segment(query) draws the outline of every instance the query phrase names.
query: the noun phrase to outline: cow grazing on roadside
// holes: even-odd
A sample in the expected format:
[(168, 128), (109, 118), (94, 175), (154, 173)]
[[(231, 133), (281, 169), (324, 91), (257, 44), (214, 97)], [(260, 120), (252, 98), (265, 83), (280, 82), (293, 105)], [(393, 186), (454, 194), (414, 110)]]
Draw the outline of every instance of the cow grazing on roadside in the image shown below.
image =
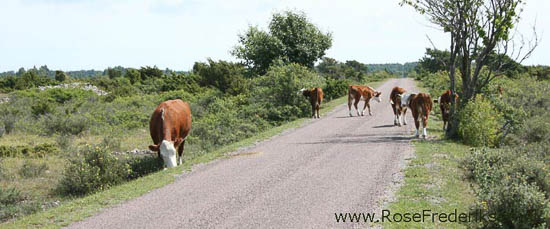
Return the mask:
[(392, 107), (394, 114), (394, 125), (396, 125), (401, 126), (402, 124), (407, 125), (406, 119), (406, 115), (407, 107), (405, 106), (406, 107), (401, 106), (401, 98), (399, 95), (406, 93), (406, 90), (402, 88), (395, 86), (392, 90), (390, 94), (390, 103)]
[[(177, 166), (178, 164), (182, 164), (182, 159), (184, 148), (185, 140), (191, 129), (191, 125), (192, 119), (189, 104), (181, 100), (177, 99), (178, 100), (169, 100), (161, 103), (154, 111), (150, 120), (150, 134), (154, 144), (149, 146), (149, 149), (158, 153), (159, 158), (162, 158), (166, 167), (171, 168)], [(177, 150), (178, 159), (176, 156), (176, 148)]]
[(324, 96), (322, 89), (318, 87), (313, 87), (315, 88), (309, 89), (310, 90), (304, 88), (300, 90), (299, 95), (300, 93), (304, 96), (309, 99), (310, 102), (312, 107), (312, 114), (313, 118), (320, 118), (320, 114), (319, 112), (321, 104), (323, 100), (323, 96)]
[(414, 119), (415, 123), (416, 131), (415, 136), (418, 137), (419, 135), (419, 127), (420, 121), (422, 121), (423, 133), (422, 135), (425, 139), (427, 136), (426, 127), (427, 127), (429, 115), (432, 108), (432, 100), (429, 94), (423, 93), (413, 94), (407, 93), (403, 93), (405, 94), (399, 95), (401, 98), (401, 105), (410, 109)]
[[(352, 100), (358, 116), (364, 116), (364, 112), (367, 107), (368, 107), (369, 111), (369, 115), (373, 116), (372, 115), (371, 109), (369, 103), (372, 98), (374, 98), (379, 102), (381, 102), (381, 92), (376, 90), (369, 86), (351, 85), (350, 87), (349, 85), (348, 96), (348, 100), (349, 116), (352, 117), (351, 108)], [(364, 106), (360, 114), (357, 106), (360, 100), (364, 100), (365, 101)]]
[[(443, 130), (446, 130), (448, 127), (450, 119), (451, 99), (451, 91), (447, 90), (436, 100), (434, 100), (435, 103), (439, 103), (440, 109), (442, 114), (443, 124)], [(455, 93), (455, 104), (457, 104), (458, 100), (458, 94)]]

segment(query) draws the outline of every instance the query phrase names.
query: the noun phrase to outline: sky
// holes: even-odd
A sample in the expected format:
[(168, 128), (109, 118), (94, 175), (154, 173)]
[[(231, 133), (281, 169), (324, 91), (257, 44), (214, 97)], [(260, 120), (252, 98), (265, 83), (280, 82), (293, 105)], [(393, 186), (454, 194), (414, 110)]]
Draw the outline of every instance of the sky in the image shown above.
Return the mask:
[[(305, 12), (309, 20), (325, 32), (332, 32), (333, 45), (325, 54), (340, 61), (355, 60), (365, 63), (400, 63), (416, 61), (422, 57), (427, 47), (432, 47), (429, 37), (437, 48), (446, 49), (449, 45), (449, 36), (429, 23), (425, 16), (420, 15), (408, 6), (399, 6), (400, 0), (241, 0), (40, 0), (1, 0), (0, 8), (0, 72), (45, 65), (52, 69), (70, 70), (93, 69), (102, 70), (111, 66), (138, 67), (155, 65), (162, 69), (190, 70), (196, 61), (206, 61), (207, 59), (237, 61), (229, 52), (238, 42), (238, 34), (244, 33), (251, 24), (266, 29), (273, 13), (292, 10)], [(532, 33), (531, 27), (536, 24), (537, 32), (541, 40), (538, 48), (523, 64), (534, 65), (550, 65), (550, 10), (550, 0), (527, 0), (520, 22), (516, 28), (520, 34), (530, 37)]]

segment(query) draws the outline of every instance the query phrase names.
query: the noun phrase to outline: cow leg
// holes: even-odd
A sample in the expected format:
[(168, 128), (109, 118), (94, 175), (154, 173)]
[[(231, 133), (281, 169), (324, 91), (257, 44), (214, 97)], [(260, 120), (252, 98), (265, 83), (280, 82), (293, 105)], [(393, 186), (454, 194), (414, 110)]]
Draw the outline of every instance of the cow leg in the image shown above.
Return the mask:
[(318, 104), (316, 108), (317, 116), (317, 118), (320, 118), (320, 104)]
[(403, 123), (403, 125), (407, 125), (406, 118), (406, 114), (407, 108), (405, 108), (407, 107), (403, 108), (403, 111), (401, 116)]
[(396, 105), (394, 104), (392, 104), (392, 109), (394, 113), (394, 125), (398, 125), (398, 121), (399, 117), (396, 107)]
[(361, 116), (361, 115), (358, 109), (358, 104), (360, 100), (361, 99), (356, 99), (354, 102), (354, 106), (357, 112), (357, 115), (360, 116)]
[(427, 133), (426, 129), (428, 120), (428, 117), (429, 113), (428, 113), (424, 115), (423, 115), (422, 119), (423, 123), (423, 137), (426, 138), (427, 138)]
[(352, 108), (351, 107), (352, 103), (352, 99), (351, 96), (348, 96), (348, 102), (349, 116), (352, 117), (352, 113), (351, 112)]
[(178, 161), (178, 165), (179, 165), (183, 164), (183, 160), (182, 158), (184, 149), (185, 141), (184, 139), (178, 148), (178, 157), (179, 157)]
[[(370, 107), (370, 103), (366, 101), (366, 103), (365, 104), (369, 111), (369, 115), (372, 116), (371, 108)], [(364, 111), (366, 109), (363, 109), (363, 113)]]
[(414, 110), (412, 111), (415, 124), (416, 129), (415, 136), (416, 137), (420, 136), (419, 135), (419, 127), (420, 123), (418, 119), (418, 115), (416, 111), (415, 113)]

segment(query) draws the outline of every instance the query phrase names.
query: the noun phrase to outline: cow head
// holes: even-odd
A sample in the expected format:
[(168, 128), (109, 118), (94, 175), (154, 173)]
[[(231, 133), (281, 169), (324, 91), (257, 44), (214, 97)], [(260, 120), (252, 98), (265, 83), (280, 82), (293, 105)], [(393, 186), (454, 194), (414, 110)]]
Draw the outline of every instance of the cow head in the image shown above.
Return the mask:
[(374, 94), (374, 98), (375, 98), (377, 102), (381, 102), (382, 100), (380, 96), (381, 96), (381, 92), (379, 91), (375, 91)]
[(403, 93), (398, 95), (401, 101), (401, 106), (404, 107), (408, 107), (409, 102), (410, 98), (415, 94), (405, 93)]
[(177, 166), (176, 148), (181, 144), (181, 141), (177, 140), (176, 142), (169, 141), (164, 139), (160, 145), (151, 145), (150, 144), (149, 149), (156, 152), (159, 152), (160, 157), (162, 157), (164, 164), (167, 168), (171, 168)]
[(297, 93), (297, 95), (310, 96), (311, 91), (307, 89), (303, 88)]

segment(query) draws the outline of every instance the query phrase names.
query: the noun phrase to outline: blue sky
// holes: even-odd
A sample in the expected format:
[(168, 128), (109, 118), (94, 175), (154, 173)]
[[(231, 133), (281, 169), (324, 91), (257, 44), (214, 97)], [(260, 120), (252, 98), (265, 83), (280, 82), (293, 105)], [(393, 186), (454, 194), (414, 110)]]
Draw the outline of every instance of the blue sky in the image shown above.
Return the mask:
[[(195, 61), (204, 61), (209, 57), (215, 60), (236, 60), (228, 53), (237, 43), (237, 35), (244, 32), (251, 25), (257, 25), (265, 29), (272, 14), (284, 10), (297, 10), (305, 12), (311, 21), (323, 30), (333, 32), (333, 47), (327, 51), (327, 55), (341, 61), (354, 59), (366, 63), (410, 62), (418, 60), (431, 45), (427, 38), (428, 35), (438, 48), (446, 48), (448, 44), (448, 35), (430, 25), (426, 18), (414, 12), (412, 8), (398, 6), (399, 0), (269, 0), (265, 1), (249, 0), (214, 0), (208, 1), (186, 0), (3, 0), (0, 4), (0, 71), (16, 70), (20, 67), (28, 67), (46, 65), (51, 69), (75, 70), (86, 69), (103, 69), (110, 66), (138, 67), (155, 65), (162, 69), (189, 70)], [(528, 0), (517, 30), (526, 35), (530, 35), (530, 27), (536, 22), (539, 35), (543, 38), (534, 55), (523, 64), (539, 64), (550, 65), (550, 19), (550, 0)]]

